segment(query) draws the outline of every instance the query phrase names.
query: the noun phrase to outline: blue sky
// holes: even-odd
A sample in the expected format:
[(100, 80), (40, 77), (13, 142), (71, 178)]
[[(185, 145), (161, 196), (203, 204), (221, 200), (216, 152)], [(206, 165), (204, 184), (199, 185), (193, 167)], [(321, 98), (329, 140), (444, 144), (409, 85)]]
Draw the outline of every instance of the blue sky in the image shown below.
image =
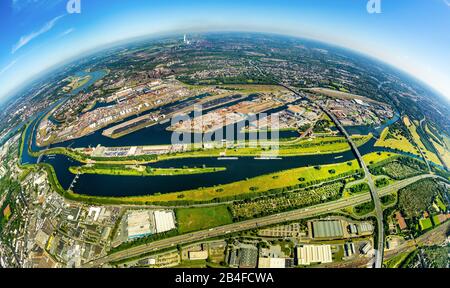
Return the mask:
[(134, 37), (169, 32), (186, 32), (227, 30), (244, 31), (273, 32), (315, 39), (335, 44), (368, 54), (397, 67), (422, 80), (450, 99), (450, 0), (381, 0), (382, 14), (368, 14), (366, 7), (368, 0), (226, 0), (170, 0), (81, 0), (81, 14), (68, 14), (66, 8), (67, 0), (0, 0), (0, 98), (10, 95), (11, 91), (26, 84), (29, 79), (54, 65), (98, 46)]

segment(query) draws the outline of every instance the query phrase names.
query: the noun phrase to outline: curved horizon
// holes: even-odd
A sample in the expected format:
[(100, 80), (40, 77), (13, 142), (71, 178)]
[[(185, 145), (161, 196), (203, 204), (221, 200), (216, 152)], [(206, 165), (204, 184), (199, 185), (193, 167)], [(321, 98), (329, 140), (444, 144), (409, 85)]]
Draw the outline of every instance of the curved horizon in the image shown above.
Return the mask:
[[(281, 4), (266, 3), (258, 6), (250, 0), (243, 4), (204, 1), (200, 1), (190, 9), (183, 5), (179, 6), (153, 3), (153, 9), (141, 1), (137, 0), (132, 3), (123, 4), (113, 0), (111, 5), (102, 7), (99, 3), (82, 3), (82, 14), (68, 14), (65, 10), (65, 0), (44, 0), (55, 5), (46, 7), (39, 23), (35, 28), (24, 27), (24, 32), (14, 31), (5, 37), (7, 41), (0, 41), (1, 56), (0, 61), (0, 84), (4, 88), (0, 92), (0, 101), (7, 100), (34, 80), (52, 69), (97, 50), (116, 45), (121, 42), (131, 42), (133, 39), (190, 32), (195, 33), (228, 31), (237, 32), (269, 33), (313, 40), (357, 52), (393, 67), (420, 81), (437, 94), (450, 100), (450, 84), (446, 80), (450, 68), (449, 57), (446, 53), (431, 53), (431, 49), (446, 51), (445, 42), (449, 36), (437, 32), (425, 37), (431, 37), (428, 43), (419, 50), (428, 49), (430, 53), (422, 55), (421, 62), (417, 55), (413, 56), (416, 62), (407, 54), (408, 50), (398, 45), (388, 45), (387, 41), (377, 46), (373, 44), (383, 37), (391, 39), (397, 35), (384, 36), (378, 30), (370, 29), (371, 23), (381, 23), (381, 18), (392, 22), (390, 10), (408, 14), (400, 9), (410, 8), (410, 12), (423, 8), (422, 1), (401, 1), (383, 0), (383, 13), (373, 15), (365, 11), (366, 1), (361, 0), (359, 5), (350, 5), (350, 0), (338, 5), (328, 0), (316, 1), (327, 5), (313, 4), (309, 1), (300, 1), (294, 5), (289, 1), (281, 1), (292, 6), (286, 7)], [(16, 0), (11, 2), (11, 15), (20, 16), (33, 7), (31, 1)], [(430, 4), (428, 9), (442, 9), (442, 16), (447, 15), (450, 11), (442, 1), (436, 0)], [(440, 27), (445, 31), (445, 24), (450, 23), (448, 19), (434, 17), (440, 21), (432, 25), (424, 23), (423, 26)], [(353, 37), (332, 34), (333, 30), (337, 32), (348, 31)], [(263, 19), (268, 16), (281, 21), (274, 21), (268, 25)], [(303, 17), (300, 21), (294, 20), (296, 11)], [(434, 66), (426, 67), (422, 62), (435, 62)], [(13, 2), (25, 5), (14, 10)], [(152, 11), (155, 18), (145, 17), (148, 11)], [(356, 20), (343, 20), (351, 16), (360, 18)], [(407, 44), (419, 42), (409, 38)], [(1, 21), (14, 21), (12, 16)], [(366, 34), (374, 35), (373, 37), (361, 36)], [(394, 50), (387, 54), (386, 48)], [(340, 27), (331, 24), (342, 23)], [(212, 10), (217, 14), (209, 15)], [(416, 23), (415, 29), (421, 26)], [(96, 16), (101, 20), (93, 20)], [(359, 29), (356, 24), (362, 25)], [(168, 15), (173, 16), (167, 20)], [(380, 28), (385, 27), (385, 22)], [(331, 18), (326, 21), (325, 17)]]
[[(63, 60), (23, 81), (22, 86), (15, 89), (3, 99), (0, 96), (0, 103), (14, 98), (21, 90), (26, 89), (36, 81), (40, 81), (44, 77), (67, 65), (71, 65), (76, 61), (86, 58), (106, 50), (125, 45), (130, 45), (138, 41), (142, 41), (168, 37), (182, 37), (185, 32), (183, 31), (168, 31), (168, 32), (149, 34), (130, 38), (126, 38), (110, 43), (105, 43), (91, 49), (84, 51), (82, 51), (78, 54)], [(390, 68), (396, 70), (397, 73), (402, 73), (406, 76), (411, 78), (427, 89), (446, 100), (450, 103), (450, 99), (430, 85), (407, 71), (406, 71), (372, 55), (351, 48), (328, 42), (318, 39), (310, 38), (294, 35), (271, 32), (246, 30), (232, 30), (228, 31), (224, 30), (212, 30), (208, 31), (191, 31), (190, 34), (199, 34), (201, 35), (211, 33), (237, 33), (235, 34), (244, 33), (270, 35), (285, 37), (289, 37), (300, 40), (306, 41), (310, 41), (344, 50), (351, 53), (361, 55), (376, 63), (388, 66)]]

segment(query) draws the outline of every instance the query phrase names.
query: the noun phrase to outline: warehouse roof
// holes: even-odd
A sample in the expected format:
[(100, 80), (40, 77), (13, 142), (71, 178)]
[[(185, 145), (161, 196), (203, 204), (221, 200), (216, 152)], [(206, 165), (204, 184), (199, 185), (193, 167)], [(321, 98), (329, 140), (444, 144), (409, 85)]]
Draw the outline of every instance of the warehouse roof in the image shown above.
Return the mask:
[(313, 222), (313, 234), (314, 238), (333, 238), (342, 237), (343, 235), (343, 230), (342, 225), (340, 220), (331, 220), (329, 221), (317, 221)]

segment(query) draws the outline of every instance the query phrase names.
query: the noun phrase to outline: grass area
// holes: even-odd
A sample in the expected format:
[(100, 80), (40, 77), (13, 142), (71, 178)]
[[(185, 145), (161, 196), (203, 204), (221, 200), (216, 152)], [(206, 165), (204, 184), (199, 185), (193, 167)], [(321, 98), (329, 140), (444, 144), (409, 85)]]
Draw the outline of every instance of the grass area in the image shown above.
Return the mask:
[[(158, 194), (143, 196), (119, 197), (99, 197), (76, 194), (70, 191), (64, 191), (57, 179), (54, 169), (51, 165), (45, 164), (39, 164), (47, 170), (52, 187), (62, 195), (71, 200), (94, 204), (134, 204), (138, 205), (147, 204), (169, 204), (200, 202), (210, 202), (216, 199), (234, 199), (234, 197), (241, 199), (246, 198), (245, 194), (254, 195), (255, 192), (264, 192), (269, 190), (302, 184), (312, 181), (320, 182), (325, 181), (339, 177), (344, 174), (352, 173), (360, 169), (359, 165), (356, 160), (347, 162), (327, 165), (320, 167), (304, 167), (288, 170), (278, 172), (224, 185), (174, 193)], [(85, 158), (77, 152), (63, 148), (55, 148), (43, 152), (46, 154), (63, 154), (85, 163), (93, 161)], [(389, 153), (378, 155), (366, 155), (365, 158), (377, 161), (391, 156)], [(134, 164), (139, 163), (135, 160), (122, 160), (126, 163)], [(372, 135), (358, 138), (363, 142), (367, 141)], [(122, 164), (121, 160), (116, 159), (110, 164)], [(104, 165), (109, 163), (100, 162)]]
[(440, 195), (438, 195), (435, 200), (435, 201), (437, 205), (441, 211), (445, 212), (447, 208), (445, 204), (443, 202)]
[(421, 228), (422, 231), (429, 229), (433, 227), (433, 224), (430, 218), (425, 218), (427, 219), (421, 219), (419, 220), (419, 224)]
[(437, 246), (425, 246), (419, 248), (422, 252), (422, 258), (426, 264), (424, 268), (436, 268), (440, 269), (449, 267), (449, 259), (448, 254), (449, 256), (450, 249), (447, 245), (447, 247)]
[[(254, 157), (271, 154), (270, 147), (256, 146), (258, 147), (246, 147), (231, 149), (224, 148), (204, 149), (198, 149), (187, 152), (167, 154), (158, 156), (150, 155), (123, 157), (118, 158), (106, 157), (90, 157), (84, 154), (81, 149), (70, 149), (63, 147), (52, 148), (39, 152), (28, 151), (31, 156), (36, 157), (42, 154), (47, 155), (60, 154), (71, 158), (81, 163), (90, 164), (90, 163), (105, 164), (135, 165), (140, 164), (154, 163), (160, 161), (172, 159), (208, 157), (220, 157), (224, 151), (228, 157)], [(283, 157), (309, 155), (338, 153), (348, 151), (350, 147), (345, 137), (321, 137), (305, 140), (301, 140), (297, 139), (289, 141), (280, 141), (278, 155)], [(354, 142), (359, 146), (368, 142), (374, 136), (370, 135), (352, 136)], [(247, 141), (244, 146), (250, 146)]]
[(72, 82), (67, 86), (70, 87), (70, 91), (76, 90), (77, 89), (81, 87), (90, 81), (92, 77), (89, 75), (85, 75), (87, 76), (80, 77), (74, 76), (69, 78), (69, 80)]
[(417, 126), (409, 120), (410, 124), (407, 128), (412, 136), (414, 141), (419, 147), (425, 155), (425, 158), (430, 161), (436, 164), (441, 165), (441, 163), (438, 157), (433, 153), (427, 149), (420, 136), (417, 131)]
[(388, 152), (375, 152), (377, 153), (372, 153), (364, 155), (363, 158), (366, 164), (370, 165), (375, 164), (379, 162), (387, 160), (391, 158), (398, 157), (401, 155), (399, 154)]
[(348, 197), (354, 195), (362, 193), (370, 192), (370, 188), (368, 184), (365, 182), (361, 182), (363, 183), (353, 184), (349, 183), (345, 188), (344, 192), (344, 196)]
[(400, 267), (402, 264), (411, 253), (412, 252), (405, 252), (397, 255), (384, 262), (386, 268), (400, 268)]
[[(205, 188), (201, 188), (183, 192), (166, 194), (158, 196), (148, 196), (158, 201), (169, 201), (179, 199), (179, 195), (184, 195), (183, 200), (210, 200), (217, 198), (226, 197), (255, 192), (261, 192), (273, 189), (282, 188), (312, 181), (326, 180), (335, 175), (339, 175), (360, 169), (355, 159), (354, 161), (348, 162), (352, 164), (345, 163), (333, 164), (320, 167), (304, 167), (292, 169), (270, 174), (264, 175), (249, 179), (228, 184)], [(330, 174), (330, 171), (334, 171), (334, 174)]]
[(381, 197), (380, 200), (383, 206), (386, 207), (387, 207), (396, 203), (397, 201), (397, 194), (395, 193), (396, 194), (391, 194)]
[(379, 140), (375, 143), (376, 148), (377, 147), (384, 147), (388, 148), (395, 149), (409, 153), (414, 154), (419, 156), (420, 154), (417, 150), (415, 146), (405, 137), (403, 135), (399, 134), (393, 135), (395, 134), (390, 133), (389, 128), (385, 128), (382, 133)]
[(418, 170), (398, 162), (392, 162), (387, 164), (383, 167), (385, 171), (388, 176), (392, 175), (394, 179), (399, 179), (405, 177), (405, 178), (413, 176), (417, 174)]
[(224, 167), (214, 167), (192, 168), (152, 168), (144, 166), (110, 165), (95, 165), (91, 166), (87, 165), (88, 166), (74, 167), (70, 167), (69, 171), (74, 174), (89, 174), (104, 175), (127, 176), (174, 176), (185, 175), (202, 174), (218, 172), (224, 171), (227, 169)]
[(439, 153), (442, 160), (448, 168), (449, 166), (450, 168), (450, 151), (443, 146), (438, 143), (431, 138), (430, 137), (430, 141), (434, 146), (438, 153)]
[(217, 86), (221, 89), (229, 89), (227, 90), (243, 93), (247, 93), (249, 94), (266, 92), (264, 93), (275, 92), (287, 92), (286, 88), (278, 85), (262, 84), (231, 84), (209, 85), (197, 85), (181, 82), (182, 85), (189, 89), (194, 90), (202, 89), (207, 88), (215, 89)]
[(371, 202), (364, 203), (353, 207), (353, 213), (358, 216), (364, 216), (374, 211), (375, 207), (375, 206), (372, 200)]
[[(285, 141), (287, 142), (280, 141), (278, 152), (278, 155), (283, 157), (307, 155), (326, 154), (344, 152), (350, 150), (350, 146), (344, 137), (321, 137), (312, 139), (304, 140)], [(168, 154), (159, 156), (158, 160), (176, 159), (183, 158), (210, 157), (219, 157), (224, 151), (227, 157), (243, 157), (260, 156), (264, 153), (270, 153), (269, 147), (265, 148), (260, 146), (257, 147), (251, 147), (233, 148), (229, 149), (225, 148), (205, 149), (198, 150), (180, 153)], [(354, 136), (352, 137), (356, 144), (360, 146), (366, 143), (372, 138), (372, 135), (367, 135), (363, 136)]]
[(425, 162), (415, 159), (411, 157), (403, 156), (395, 156), (379, 162), (377, 163), (370, 163), (369, 168), (371, 174), (378, 176), (378, 179), (384, 175), (392, 179), (397, 180), (401, 180), (422, 174), (424, 174), (428, 171)]
[[(40, 164), (47, 170), (52, 187), (62, 195), (71, 200), (92, 204), (126, 204), (147, 205), (154, 204), (165, 205), (167, 204), (176, 205), (181, 202), (184, 204), (195, 202), (210, 202), (216, 199), (229, 199), (234, 197), (245, 198), (246, 194), (253, 195), (255, 187), (260, 184), (263, 189), (283, 188), (291, 185), (304, 183), (308, 180), (325, 181), (333, 177), (339, 177), (340, 172), (344, 172), (351, 173), (360, 169), (356, 160), (349, 162), (318, 167), (305, 167), (282, 171), (245, 180), (228, 184), (212, 187), (180, 192), (163, 194), (158, 194), (143, 196), (117, 197), (102, 197), (77, 194), (70, 191), (65, 191), (57, 180), (55, 172), (52, 166), (44, 163)], [(336, 174), (331, 175), (329, 171), (333, 170)]]
[(180, 265), (176, 266), (175, 268), (181, 269), (182, 268), (205, 268), (207, 267), (207, 263), (206, 260), (201, 260), (187, 261), (188, 260), (180, 262)]
[[(229, 199), (234, 197), (245, 198), (245, 194), (252, 195), (256, 191), (265, 191), (278, 188), (283, 188), (312, 181), (326, 181), (332, 177), (337, 177), (341, 174), (354, 172), (360, 168), (356, 160), (348, 162), (335, 164), (318, 167), (303, 167), (260, 176), (246, 180), (218, 186), (173, 193), (158, 194), (143, 196), (117, 197), (99, 197), (76, 194), (72, 192), (63, 190), (56, 178), (56, 175), (52, 166), (45, 164), (39, 164), (44, 166), (49, 174), (52, 186), (63, 195), (69, 199), (86, 203), (115, 204), (134, 204), (138, 205), (147, 204), (158, 204), (162, 205), (169, 204), (175, 204), (181, 202), (207, 202), (216, 199)], [(366, 155), (366, 159), (374, 159), (381, 160), (388, 156), (387, 152), (381, 156)], [(331, 175), (330, 170), (336, 173)]]
[(435, 226), (440, 225), (438, 224), (442, 224), (441, 223), (439, 219), (439, 216), (438, 215), (434, 215), (432, 218), (432, 222), (434, 225)]
[(232, 218), (227, 206), (224, 205), (220, 206), (207, 207), (195, 208), (189, 208), (175, 209), (178, 226), (178, 231), (183, 234), (184, 233), (208, 229), (209, 228), (220, 226), (233, 223)]

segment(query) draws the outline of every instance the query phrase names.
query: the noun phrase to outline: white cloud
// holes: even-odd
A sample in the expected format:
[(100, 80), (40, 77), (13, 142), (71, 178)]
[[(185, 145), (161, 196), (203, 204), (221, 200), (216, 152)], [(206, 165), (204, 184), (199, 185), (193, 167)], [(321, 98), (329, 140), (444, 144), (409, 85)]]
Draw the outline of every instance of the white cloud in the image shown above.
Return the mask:
[(11, 53), (13, 54), (18, 50), (27, 44), (35, 38), (49, 31), (54, 27), (58, 20), (60, 20), (65, 15), (61, 15), (54, 18), (48, 22), (42, 27), (37, 31), (31, 33), (27, 35), (22, 36), (19, 40), (13, 47)]
[(15, 65), (17, 61), (15, 58), (14, 60), (13, 60), (7, 65), (0, 70), (0, 75), (4, 73)]
[(71, 28), (65, 31), (58, 36), (63, 37), (69, 34), (70, 34), (76, 30), (75, 28)]
[(450, 1), (448, 0), (443, 0), (445, 4), (449, 7), (450, 7)]

